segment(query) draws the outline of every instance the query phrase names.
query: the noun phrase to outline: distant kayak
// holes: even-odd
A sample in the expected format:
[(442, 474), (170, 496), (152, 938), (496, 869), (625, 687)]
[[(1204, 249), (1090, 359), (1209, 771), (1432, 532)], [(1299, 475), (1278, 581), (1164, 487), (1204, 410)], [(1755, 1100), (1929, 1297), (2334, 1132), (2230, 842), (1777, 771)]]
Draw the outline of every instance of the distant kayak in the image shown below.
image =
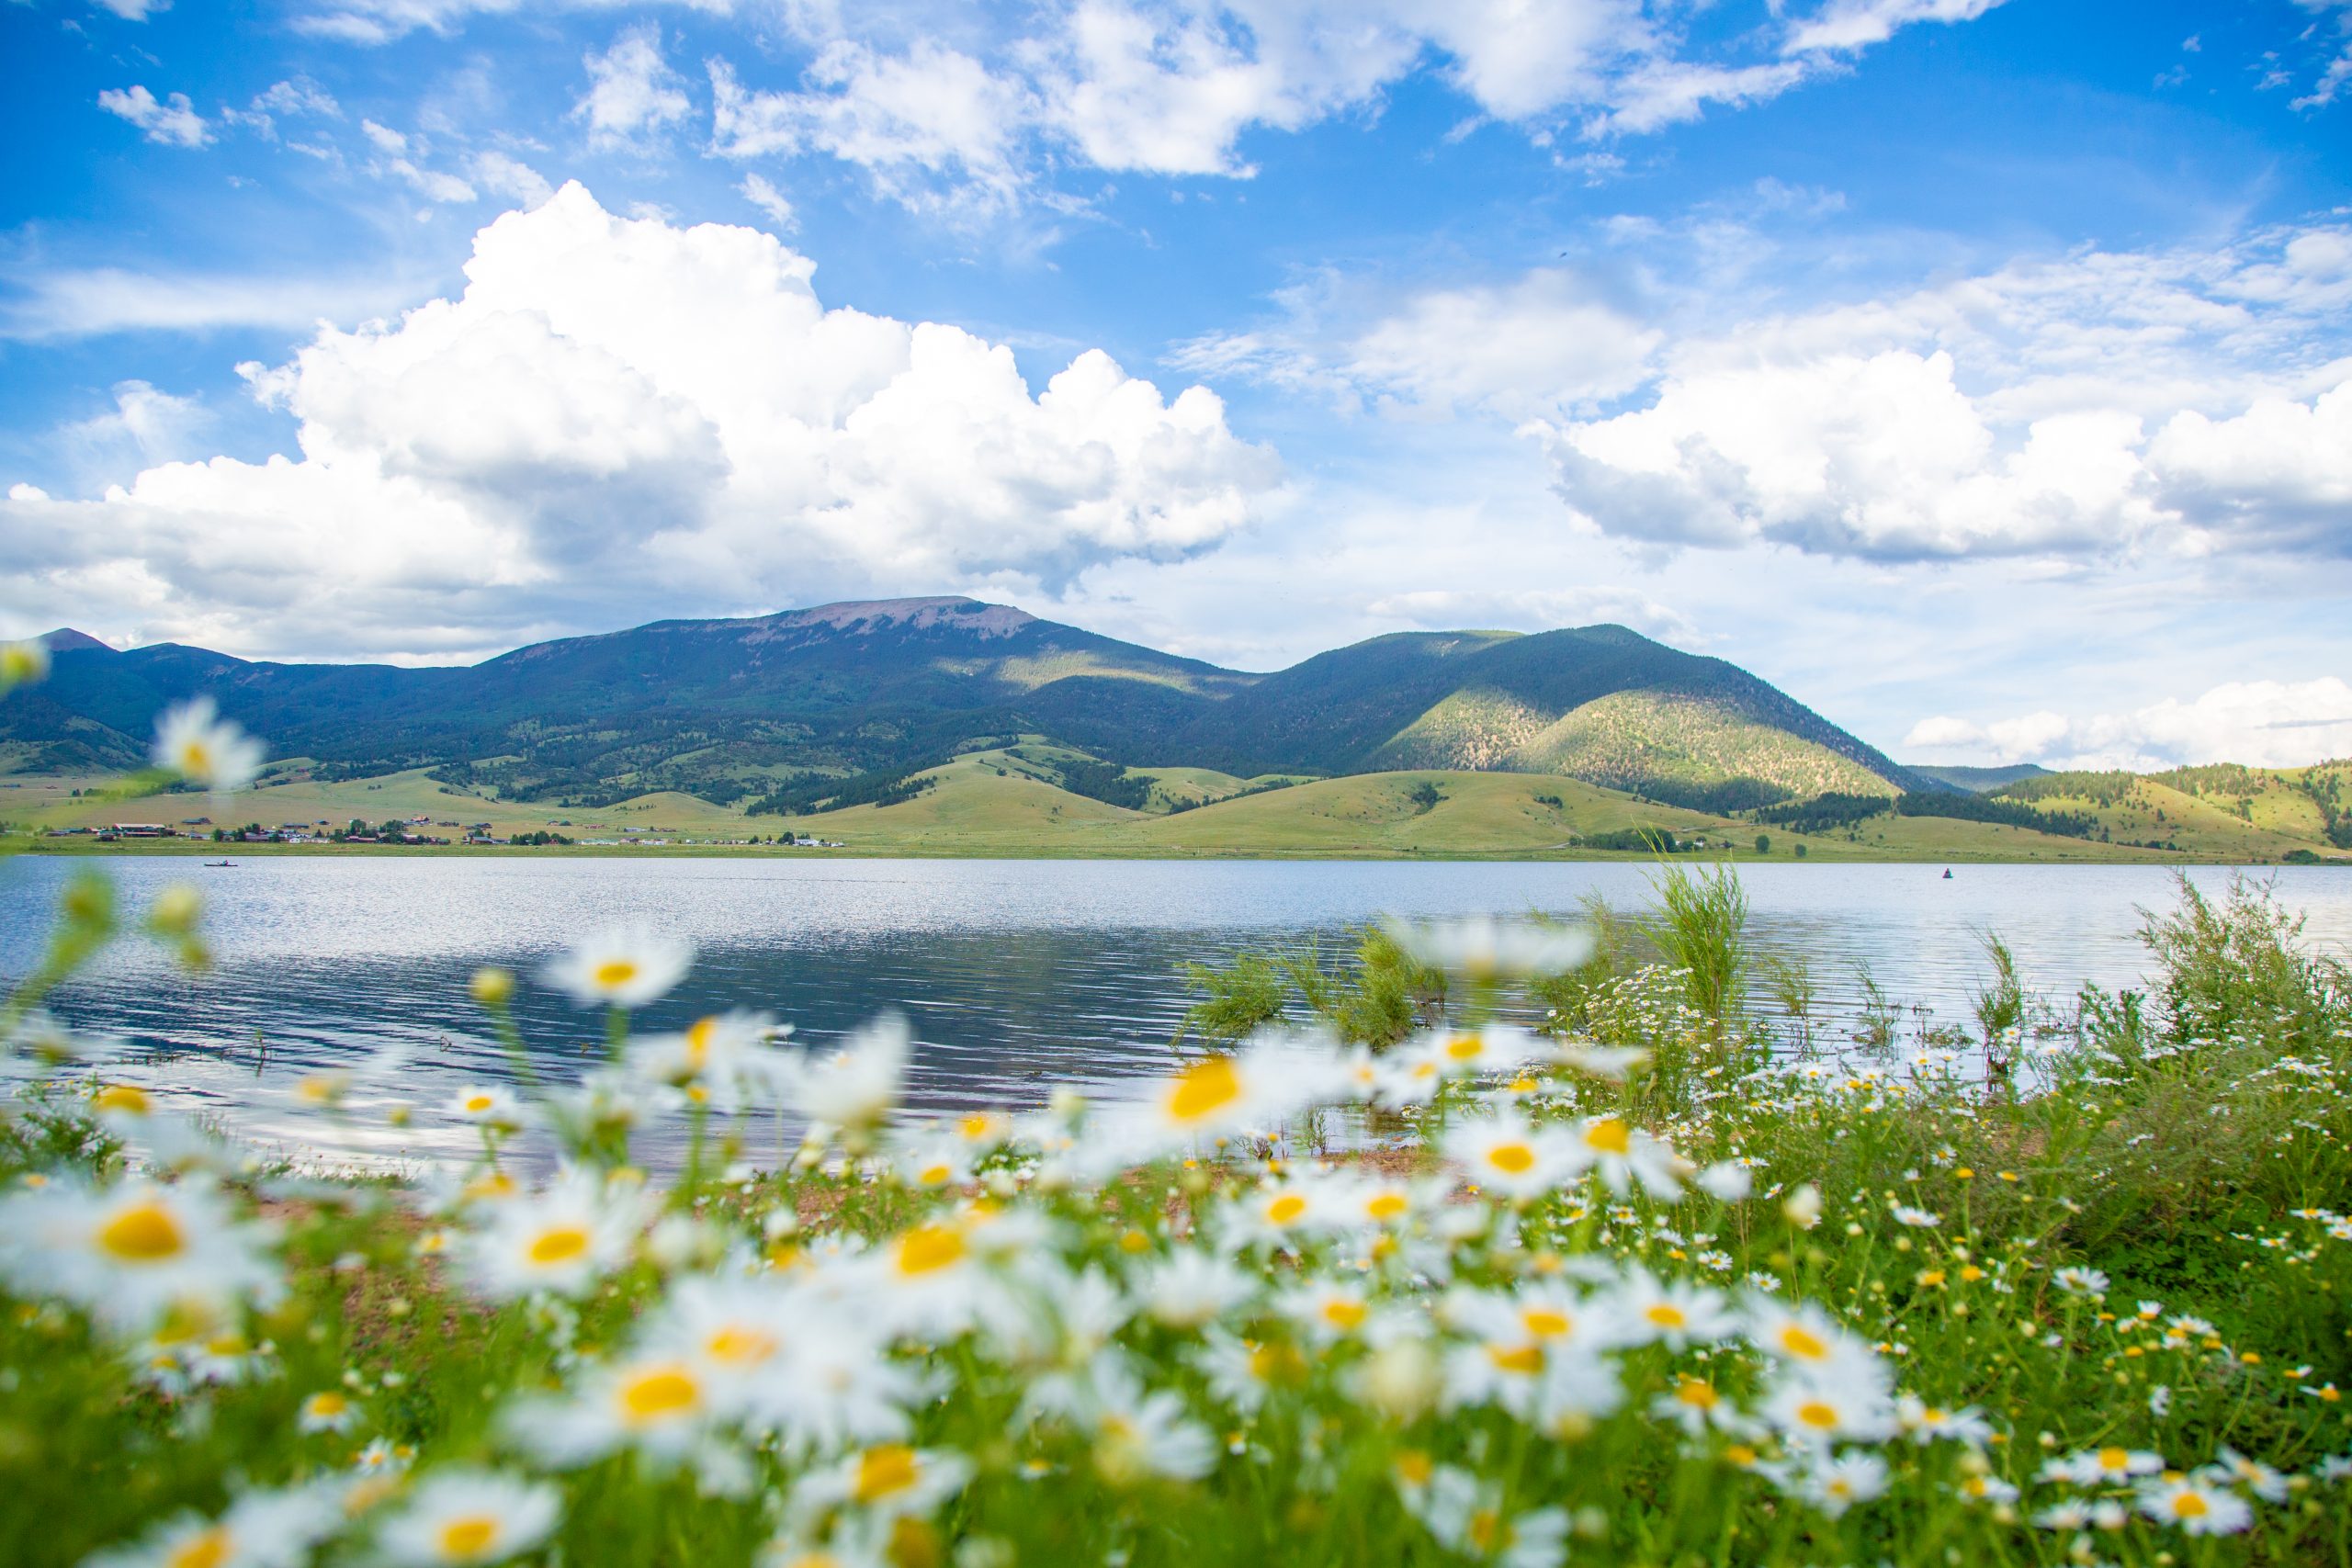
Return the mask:
[(1953, 878), (1953, 874), (1951, 869), (1947, 868), (1942, 872), (1942, 879), (1946, 880), (1950, 880)]
[(236, 865), (234, 862), (225, 860), (220, 862), (212, 862), (203, 863), (207, 868), (232, 868)]

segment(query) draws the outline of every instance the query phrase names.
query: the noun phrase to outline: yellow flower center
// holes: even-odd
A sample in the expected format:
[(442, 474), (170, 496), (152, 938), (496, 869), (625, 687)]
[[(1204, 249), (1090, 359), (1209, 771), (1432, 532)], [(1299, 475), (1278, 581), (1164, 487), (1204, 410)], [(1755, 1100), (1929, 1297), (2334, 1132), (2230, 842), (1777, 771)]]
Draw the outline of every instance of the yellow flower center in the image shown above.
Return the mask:
[(1530, 1334), (1541, 1338), (1555, 1338), (1564, 1337), (1571, 1331), (1574, 1323), (1568, 1314), (1556, 1309), (1544, 1308), (1530, 1308), (1521, 1313), (1522, 1325)]
[(650, 1369), (625, 1380), (620, 1390), (620, 1401), (626, 1419), (632, 1425), (650, 1425), (688, 1413), (699, 1406), (702, 1393), (698, 1382), (682, 1366), (672, 1364)]
[(180, 754), (181, 762), (180, 771), (189, 773), (205, 773), (211, 768), (211, 754), (209, 747), (200, 741), (189, 741), (183, 744)]
[(1495, 1510), (1482, 1509), (1474, 1512), (1467, 1523), (1465, 1532), (1469, 1540), (1481, 1554), (1488, 1554), (1513, 1544), (1516, 1535)]
[(1303, 1378), (1306, 1369), (1304, 1358), (1295, 1347), (1285, 1344), (1271, 1344), (1252, 1348), (1249, 1361), (1250, 1373), (1260, 1382), (1268, 1382), (1298, 1381)]
[(109, 1085), (96, 1095), (92, 1101), (94, 1109), (101, 1112), (117, 1111), (133, 1115), (146, 1115), (152, 1108), (149, 1097), (137, 1087), (127, 1085)]
[(1819, 1361), (1827, 1359), (1829, 1351), (1826, 1342), (1802, 1326), (1791, 1325), (1782, 1327), (1777, 1338), (1781, 1348), (1787, 1353), (1801, 1359)]
[(965, 1117), (957, 1123), (962, 1136), (968, 1140), (978, 1140), (990, 1134), (995, 1125), (994, 1119), (987, 1114), (972, 1114)]
[(1835, 1406), (1826, 1402), (1816, 1400), (1799, 1404), (1795, 1413), (1798, 1420), (1803, 1426), (1824, 1431), (1832, 1430), (1839, 1425), (1838, 1412)]
[(756, 1327), (746, 1325), (731, 1325), (714, 1332), (705, 1341), (705, 1350), (713, 1359), (730, 1364), (745, 1365), (762, 1362), (771, 1358), (779, 1347), (775, 1336)]
[(1334, 1326), (1345, 1330), (1351, 1330), (1361, 1325), (1366, 1319), (1368, 1308), (1362, 1303), (1342, 1298), (1331, 1300), (1324, 1304), (1322, 1314), (1326, 1321)]
[(1498, 1145), (1490, 1150), (1487, 1156), (1488, 1163), (1506, 1173), (1516, 1175), (1523, 1174), (1533, 1168), (1536, 1156), (1532, 1147), (1524, 1143), (1510, 1143)]
[(1165, 1102), (1168, 1112), (1174, 1121), (1187, 1123), (1204, 1120), (1240, 1099), (1243, 1086), (1229, 1057), (1210, 1056), (1183, 1069), (1177, 1077)]
[(166, 1568), (219, 1568), (231, 1557), (234, 1540), (225, 1527), (214, 1526), (200, 1532), (172, 1551), (164, 1560)]
[(452, 1561), (466, 1561), (483, 1555), (494, 1543), (500, 1532), (499, 1521), (492, 1516), (476, 1515), (459, 1517), (445, 1521), (438, 1533), (437, 1545), (442, 1556)]
[(1593, 1123), (1585, 1130), (1584, 1137), (1588, 1146), (1605, 1154), (1623, 1156), (1630, 1150), (1630, 1129), (1624, 1122), (1616, 1118), (1604, 1118)]
[(890, 1444), (869, 1449), (859, 1458), (853, 1487), (853, 1497), (862, 1506), (912, 1487), (919, 1478), (919, 1466), (913, 1450), (905, 1445)]
[(1517, 1374), (1532, 1376), (1541, 1372), (1545, 1360), (1541, 1345), (1530, 1344), (1517, 1347), (1489, 1346), (1488, 1351), (1489, 1359), (1498, 1370)]
[(553, 1227), (543, 1232), (533, 1241), (527, 1250), (527, 1256), (532, 1264), (552, 1266), (569, 1262), (582, 1257), (588, 1250), (591, 1239), (588, 1231), (582, 1227), (573, 1225)]
[(1452, 1037), (1445, 1045), (1445, 1054), (1454, 1061), (1466, 1061), (1474, 1059), (1482, 1054), (1483, 1046), (1481, 1040), (1476, 1035), (1462, 1034)]
[(595, 985), (604, 989), (616, 989), (626, 985), (639, 976), (639, 966), (635, 961), (627, 959), (610, 959), (597, 965), (593, 976)]
[(1265, 1213), (1267, 1220), (1277, 1224), (1287, 1224), (1295, 1222), (1306, 1213), (1308, 1205), (1306, 1199), (1295, 1193), (1280, 1195), (1268, 1204)]
[(1645, 1315), (1649, 1324), (1658, 1328), (1669, 1330), (1684, 1328), (1688, 1323), (1687, 1315), (1681, 1309), (1668, 1303), (1657, 1303), (1645, 1309)]
[(488, 1111), (495, 1103), (494, 1097), (485, 1092), (479, 1092), (467, 1097), (464, 1102), (464, 1108), (469, 1114), (480, 1114)]
[(2172, 1508), (2177, 1517), (2193, 1518), (2203, 1517), (2211, 1513), (2211, 1506), (2203, 1496), (2194, 1492), (2181, 1492), (2172, 1499)]
[(152, 1263), (175, 1257), (186, 1248), (186, 1238), (177, 1220), (168, 1208), (158, 1202), (144, 1202), (129, 1207), (98, 1231), (97, 1245), (106, 1252), (127, 1263)]
[(1366, 1213), (1373, 1219), (1384, 1221), (1404, 1214), (1409, 1207), (1408, 1201), (1403, 1194), (1393, 1192), (1383, 1192), (1373, 1197), (1366, 1205)]
[(307, 1402), (309, 1414), (317, 1418), (331, 1419), (343, 1416), (348, 1407), (348, 1399), (339, 1393), (325, 1392), (314, 1395)]
[(920, 1276), (944, 1269), (961, 1260), (967, 1254), (967, 1246), (961, 1231), (944, 1225), (921, 1225), (909, 1230), (899, 1240), (896, 1253), (897, 1269), (902, 1275)]
[(688, 1062), (698, 1070), (705, 1065), (712, 1040), (715, 1036), (718, 1021), (716, 1017), (707, 1016), (699, 1020), (687, 1030), (684, 1038)]
[(1400, 1452), (1394, 1462), (1396, 1475), (1408, 1484), (1418, 1486), (1428, 1484), (1434, 1473), (1434, 1464), (1426, 1453), (1415, 1450)]
[(1694, 1379), (1684, 1378), (1679, 1384), (1676, 1396), (1679, 1403), (1702, 1410), (1712, 1410), (1719, 1404), (1719, 1396), (1710, 1384)]

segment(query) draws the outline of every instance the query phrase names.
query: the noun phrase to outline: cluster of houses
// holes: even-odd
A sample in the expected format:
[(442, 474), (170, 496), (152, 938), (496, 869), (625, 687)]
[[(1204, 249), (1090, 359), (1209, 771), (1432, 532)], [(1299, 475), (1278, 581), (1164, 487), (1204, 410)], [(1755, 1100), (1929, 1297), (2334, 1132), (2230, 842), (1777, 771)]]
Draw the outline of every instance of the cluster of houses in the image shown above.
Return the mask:
[[(51, 829), (48, 837), (90, 836), (99, 842), (179, 838), (199, 839), (216, 842), (296, 844), (354, 844), (384, 843), (415, 846), (447, 846), (456, 842), (477, 846), (580, 845), (593, 847), (747, 847), (765, 841), (755, 838), (691, 838), (661, 830), (615, 837), (574, 840), (557, 831), (525, 831), (499, 838), (489, 822), (466, 824), (418, 816), (402, 821), (379, 823), (372, 831), (353, 832), (326, 819), (266, 827), (216, 828), (208, 818), (186, 818), (177, 823), (119, 822), (104, 826)], [(842, 849), (842, 842), (782, 835), (778, 847)], [(431, 834), (433, 827), (458, 830), (457, 838)], [(569, 821), (553, 825), (568, 829)]]

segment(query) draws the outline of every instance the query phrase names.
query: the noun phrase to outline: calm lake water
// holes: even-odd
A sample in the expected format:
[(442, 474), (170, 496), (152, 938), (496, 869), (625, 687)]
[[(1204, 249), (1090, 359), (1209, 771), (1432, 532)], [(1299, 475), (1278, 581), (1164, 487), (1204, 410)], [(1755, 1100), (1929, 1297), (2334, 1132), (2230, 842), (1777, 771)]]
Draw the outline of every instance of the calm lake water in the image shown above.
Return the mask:
[[(689, 980), (639, 1021), (661, 1030), (729, 1006), (768, 1010), (821, 1044), (887, 1007), (908, 1013), (920, 1042), (910, 1091), (915, 1111), (1036, 1102), (1065, 1083), (1099, 1094), (1165, 1067), (1187, 994), (1177, 967), (1258, 944), (1316, 942), (1336, 952), (1351, 928), (1388, 912), (1415, 918), (1575, 910), (1589, 894), (1626, 908), (1647, 903), (1647, 868), (1631, 864), (1233, 862), (1001, 862), (760, 858), (664, 860), (383, 857), (258, 859), (218, 871), (178, 857), (129, 857), (105, 862), (133, 909), (177, 879), (201, 886), (219, 964), (201, 977), (182, 974), (152, 943), (127, 942), (54, 1000), (73, 1023), (129, 1041), (137, 1081), (218, 1114), (258, 1143), (316, 1157), (427, 1161), (472, 1145), (465, 1132), (427, 1118), (401, 1134), (348, 1129), (325, 1146), (285, 1111), (286, 1086), (317, 1066), (354, 1063), (388, 1041), (416, 1048), (404, 1094), (437, 1105), (461, 1083), (506, 1076), (464, 986), (477, 965), (500, 963), (526, 976), (517, 1010), (544, 1074), (573, 1073), (593, 1058), (602, 1024), (528, 979), (578, 934), (635, 922), (694, 940), (702, 954)], [(1958, 1023), (1984, 969), (1976, 932), (1996, 931), (2016, 949), (2030, 987), (2063, 1001), (2083, 986), (2133, 987), (2144, 972), (2138, 909), (2170, 906), (2170, 872), (2155, 867), (1961, 866), (1948, 882), (1935, 865), (1743, 865), (1759, 946), (1807, 953), (1831, 1008), (1851, 1008), (1864, 966), (1891, 998)], [(19, 977), (34, 961), (64, 877), (86, 861), (22, 857), (0, 864), (0, 974)], [(2308, 912), (2313, 942), (2342, 953), (2352, 945), (2352, 874), (2327, 868), (2271, 868), (2281, 902)], [(2229, 874), (2203, 867), (2198, 884), (2218, 890)], [(674, 1129), (662, 1129), (651, 1154), (674, 1146)]]

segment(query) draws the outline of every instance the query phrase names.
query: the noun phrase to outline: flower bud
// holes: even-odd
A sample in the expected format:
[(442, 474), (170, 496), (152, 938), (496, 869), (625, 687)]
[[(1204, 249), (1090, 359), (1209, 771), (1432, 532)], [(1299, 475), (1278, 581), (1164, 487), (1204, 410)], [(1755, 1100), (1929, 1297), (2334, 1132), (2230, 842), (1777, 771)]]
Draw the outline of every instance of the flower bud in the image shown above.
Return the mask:
[(516, 981), (512, 972), (497, 966), (483, 966), (473, 972), (469, 984), (469, 989), (473, 1000), (483, 1007), (494, 1009), (505, 1006), (511, 998)]

